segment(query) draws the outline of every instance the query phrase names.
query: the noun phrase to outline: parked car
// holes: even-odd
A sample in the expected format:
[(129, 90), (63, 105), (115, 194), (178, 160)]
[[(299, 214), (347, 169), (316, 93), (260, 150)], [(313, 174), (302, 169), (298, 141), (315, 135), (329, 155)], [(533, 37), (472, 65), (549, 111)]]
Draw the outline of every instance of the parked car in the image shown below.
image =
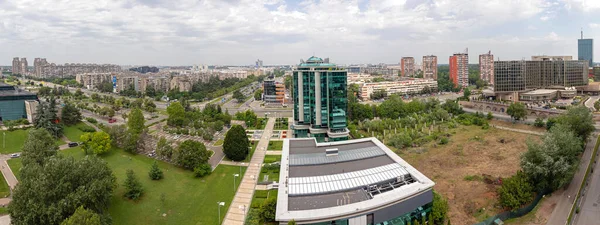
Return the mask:
[(18, 153), (13, 153), (12, 155), (11, 153), (11, 158), (16, 158), (20, 157), (20, 154)]
[(69, 144), (68, 142), (68, 147), (77, 147), (79, 144), (75, 142), (70, 142)]
[(115, 118), (111, 118), (107, 121), (110, 123), (115, 123), (116, 121), (116, 119)]

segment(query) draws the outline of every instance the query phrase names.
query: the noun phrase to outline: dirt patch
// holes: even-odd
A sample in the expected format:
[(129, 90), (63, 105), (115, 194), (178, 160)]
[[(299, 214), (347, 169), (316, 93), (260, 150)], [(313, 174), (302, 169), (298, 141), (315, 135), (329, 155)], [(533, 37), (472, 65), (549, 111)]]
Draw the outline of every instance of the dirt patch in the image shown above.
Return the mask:
[[(461, 126), (451, 131), (452, 135), (448, 144), (435, 146), (434, 142), (422, 147), (426, 151), (412, 151), (411, 149), (400, 151), (399, 155), (416, 168), (436, 183), (434, 189), (447, 198), (450, 205), (449, 216), (453, 224), (472, 224), (503, 211), (497, 205), (497, 198), (496, 191), (498, 185), (488, 181), (503, 177), (508, 177), (514, 174), (519, 169), (520, 155), (527, 150), (526, 141), (530, 138), (534, 140), (539, 140), (538, 136), (519, 133), (491, 128), (486, 131), (477, 126)], [(468, 176), (481, 176), (489, 179), (472, 179)]]
[(495, 125), (509, 128), (525, 130), (539, 132), (546, 132), (546, 129), (544, 128), (536, 127), (532, 125), (523, 124), (519, 123), (515, 123), (503, 121), (495, 120), (490, 120), (490, 125)]

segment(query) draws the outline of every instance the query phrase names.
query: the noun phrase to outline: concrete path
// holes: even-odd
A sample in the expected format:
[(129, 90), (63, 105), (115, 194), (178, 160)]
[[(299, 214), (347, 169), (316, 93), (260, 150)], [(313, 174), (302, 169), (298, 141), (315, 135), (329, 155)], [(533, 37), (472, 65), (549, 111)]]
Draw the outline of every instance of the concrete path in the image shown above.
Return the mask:
[(282, 155), (282, 151), (266, 151), (266, 154), (269, 155)]
[(231, 205), (230, 205), (224, 220), (222, 224), (229, 225), (243, 225), (245, 221), (245, 218), (251, 203), (253, 194), (256, 186), (256, 179), (259, 175), (262, 163), (267, 149), (270, 136), (274, 126), (275, 118), (269, 118), (265, 128), (265, 132), (262, 136), (253, 155), (239, 187)]
[(600, 99), (600, 96), (590, 96), (590, 98), (583, 104), (587, 107), (594, 111), (596, 111), (594, 107), (594, 103)]
[[(587, 142), (585, 150), (581, 159), (580, 164), (577, 171), (572, 180), (560, 197), (560, 198), (549, 219), (547, 225), (565, 225), (567, 221), (568, 216), (573, 206), (575, 198), (578, 192), (581, 185), (591, 158), (592, 153), (596, 143), (597, 135), (592, 135)], [(587, 221), (585, 218), (581, 222)], [(591, 202), (591, 200), (585, 202)], [(586, 224), (584, 223), (578, 223), (581, 224)]]
[(0, 216), (0, 225), (9, 225), (11, 224), (11, 220), (9, 215), (3, 215), (5, 216)]
[(505, 130), (522, 133), (536, 135), (541, 136), (545, 134), (545, 132), (540, 132), (525, 130), (512, 128), (500, 126), (494, 125), (490, 125), (493, 127), (498, 129)]
[(222, 165), (227, 165), (238, 166), (242, 166), (246, 167), (250, 165), (248, 164), (250, 163), (240, 162), (227, 161), (224, 160), (219, 163)]

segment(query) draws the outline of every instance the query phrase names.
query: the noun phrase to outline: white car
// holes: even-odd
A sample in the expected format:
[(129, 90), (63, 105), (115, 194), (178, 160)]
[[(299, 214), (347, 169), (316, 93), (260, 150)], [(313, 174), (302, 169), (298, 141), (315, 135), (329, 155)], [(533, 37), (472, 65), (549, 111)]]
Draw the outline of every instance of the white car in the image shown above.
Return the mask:
[(18, 153), (13, 153), (12, 155), (11, 153), (11, 158), (16, 158), (20, 157), (20, 154)]

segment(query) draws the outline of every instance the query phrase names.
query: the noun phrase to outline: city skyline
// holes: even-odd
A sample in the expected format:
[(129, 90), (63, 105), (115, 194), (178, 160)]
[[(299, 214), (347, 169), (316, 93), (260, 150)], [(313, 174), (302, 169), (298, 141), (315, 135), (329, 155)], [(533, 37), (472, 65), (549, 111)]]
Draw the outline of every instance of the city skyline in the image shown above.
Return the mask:
[[(566, 55), (577, 56), (577, 41), (582, 27), (586, 38), (600, 37), (600, 19), (594, 18), (592, 13), (600, 10), (600, 2), (573, 0), (491, 1), (472, 2), (466, 0), (432, 1), (304, 1), (263, 0), (197, 1), (188, 0), (174, 1), (153, 0), (149, 1), (97, 1), (92, 4), (86, 1), (61, 2), (8, 0), (0, 3), (0, 17), (4, 23), (0, 25), (0, 65), (10, 65), (12, 57), (47, 58), (58, 64), (69, 63), (88, 63), (130, 65), (192, 65), (196, 64), (241, 65), (253, 65), (256, 59), (262, 59), (268, 65), (291, 65), (299, 63), (299, 56), (318, 55), (336, 59), (337, 64), (372, 63), (397, 64), (402, 56), (416, 57), (415, 63), (420, 64), (423, 55), (435, 55), (439, 57), (439, 64), (448, 64), (447, 58), (459, 49), (469, 48), (475, 56), (491, 50), (498, 59), (516, 60), (536, 55)], [(476, 64), (478, 59), (471, 56), (469, 63)], [(595, 48), (594, 55), (600, 55), (600, 49)]]

